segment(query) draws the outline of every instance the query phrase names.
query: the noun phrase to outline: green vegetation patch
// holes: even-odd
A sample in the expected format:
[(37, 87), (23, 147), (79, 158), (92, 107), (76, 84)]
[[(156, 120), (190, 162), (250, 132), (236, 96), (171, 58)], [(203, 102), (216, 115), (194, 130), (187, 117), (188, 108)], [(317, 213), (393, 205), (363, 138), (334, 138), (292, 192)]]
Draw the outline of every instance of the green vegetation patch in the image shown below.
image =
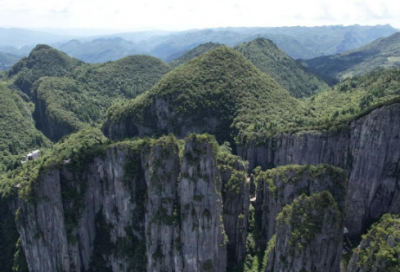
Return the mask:
[(308, 177), (315, 182), (320, 182), (324, 184), (324, 180), (328, 178), (331, 180), (332, 184), (330, 190), (337, 202), (342, 212), (344, 208), (343, 204), (345, 199), (347, 189), (348, 175), (346, 171), (340, 168), (325, 164), (315, 166), (311, 165), (292, 165), (282, 166), (262, 172), (262, 170), (255, 179), (262, 180), (268, 184), (268, 190), (276, 197), (278, 197), (280, 188), (276, 187), (276, 180), (281, 180), (285, 184), (290, 183), (295, 184), (301, 179)]
[(297, 97), (309, 96), (321, 90), (328, 88), (328, 86), (323, 80), (319, 78), (311, 72), (288, 56), (285, 52), (280, 49), (270, 40), (263, 38), (258, 38), (254, 40), (237, 46), (234, 48), (244, 55), (248, 59), (258, 68), (273, 78), (294, 96)]
[(158, 117), (154, 108), (155, 100), (163, 100), (168, 102), (169, 108), (174, 113), (167, 120), (174, 133), (180, 133), (180, 127), (186, 118), (190, 118), (193, 125), (203, 126), (206, 118), (215, 118), (219, 129), (207, 132), (215, 134), (219, 141), (225, 140), (237, 135), (237, 131), (251, 132), (260, 130), (260, 126), (265, 126), (267, 133), (272, 134), (280, 129), (278, 127), (293, 127), (298, 125), (295, 113), (305, 111), (301, 103), (294, 98), (274, 80), (259, 70), (239, 53), (227, 47), (221, 46), (177, 68), (165, 76), (149, 91), (127, 103), (114, 105), (107, 111), (107, 118), (109, 122), (140, 125), (151, 128), (154, 134), (166, 132), (156, 127)]
[(295, 200), (290, 205), (286, 205), (276, 219), (278, 228), (282, 228), (286, 226), (290, 226), (291, 233), (290, 236), (289, 241), (291, 248), (291, 253), (300, 252), (311, 242), (312, 242), (316, 234), (321, 233), (324, 222), (324, 220), (329, 220), (330, 224), (335, 225), (338, 229), (342, 220), (342, 215), (337, 206), (336, 202), (332, 196), (327, 190), (322, 192), (308, 196), (304, 194), (299, 197)]
[(24, 57), (11, 68), (8, 74), (10, 78), (16, 76), (15, 81), (15, 85), (21, 90), (27, 94), (29, 94), (31, 86), (35, 81), (44, 76), (63, 76), (70, 72), (74, 67), (84, 64), (81, 61), (71, 58), (65, 54), (47, 45), (37, 45), (32, 51), (28, 57)]
[(358, 266), (367, 272), (374, 271), (379, 271), (396, 272), (400, 270), (400, 221), (399, 216), (395, 215), (386, 214), (382, 216), (381, 220), (373, 225), (367, 234), (362, 237), (363, 239), (360, 247), (354, 250), (354, 254), (358, 254)]
[(343, 123), (356, 117), (361, 116), (378, 106), (392, 103), (398, 101), (400, 94), (400, 69), (382, 69), (357, 78), (348, 79), (337, 85), (305, 100), (305, 102), (310, 112), (315, 118), (315, 126), (320, 127)]
[(0, 193), (6, 195), (16, 191), (17, 186), (21, 198), (27, 201), (38, 201), (35, 196), (34, 189), (34, 184), (43, 173), (52, 168), (57, 168), (65, 164), (70, 171), (77, 174), (82, 172), (85, 168), (95, 157), (100, 156), (106, 152), (108, 141), (101, 132), (100, 130), (93, 128), (88, 128), (63, 139), (49, 150), (42, 150), (40, 157), (34, 161), (30, 161), (16, 170), (8, 173), (1, 178), (0, 183), (1, 189)]
[(14, 91), (7, 88), (6, 84), (0, 81), (0, 128), (0, 173), (12, 170), (18, 167), (23, 159), (23, 156), (29, 152), (39, 148), (51, 146), (51, 142), (40, 132), (36, 128), (31, 116), (32, 112), (32, 104), (26, 102)]

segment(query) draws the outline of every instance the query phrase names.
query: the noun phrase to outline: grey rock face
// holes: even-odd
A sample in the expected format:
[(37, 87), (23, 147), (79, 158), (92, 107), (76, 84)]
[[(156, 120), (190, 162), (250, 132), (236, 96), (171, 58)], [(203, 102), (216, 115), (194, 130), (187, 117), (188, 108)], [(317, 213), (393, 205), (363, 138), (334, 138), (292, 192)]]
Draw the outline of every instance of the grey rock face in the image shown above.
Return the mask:
[(277, 230), (276, 235), (272, 238), (266, 253), (265, 262), (265, 271), (286, 272), (317, 271), (337, 272), (340, 268), (340, 260), (342, 252), (343, 224), (343, 217), (336, 204), (336, 202), (329, 192), (325, 191), (310, 196), (302, 195), (290, 205), (285, 206), (283, 210), (279, 215), (277, 219)]
[(207, 116), (193, 117), (177, 112), (177, 106), (172, 104), (176, 97), (170, 96), (165, 97), (152, 97), (151, 105), (147, 108), (139, 115), (130, 115), (122, 117), (117, 120), (111, 120), (107, 119), (102, 128), (104, 134), (109, 138), (115, 140), (120, 140), (134, 136), (145, 137), (151, 135), (158, 135), (174, 133), (177, 138), (183, 138), (192, 133), (198, 133), (200, 134), (206, 132), (212, 134), (220, 133), (220, 121), (217, 117)]
[(184, 265), (184, 271), (226, 271), (226, 244), (222, 216), (221, 179), (212, 149), (207, 143), (195, 138), (186, 142), (182, 163), (181, 179), (178, 186), (179, 190), (179, 200), (181, 207), (181, 233), (182, 253)]
[(257, 176), (258, 186), (255, 207), (257, 213), (262, 215), (262, 230), (263, 246), (265, 247), (268, 241), (272, 238), (276, 231), (276, 219), (278, 215), (282, 210), (284, 206), (290, 204), (298, 197), (302, 194), (308, 195), (326, 190), (332, 194), (342, 213), (345, 211), (345, 205), (347, 185), (347, 172), (341, 169), (327, 165), (310, 166), (291, 165), (280, 167), (262, 172)]
[[(30, 202), (20, 199), (17, 224), (30, 271), (80, 271), (95, 270), (100, 267), (107, 268), (111, 271), (225, 271), (227, 266), (227, 241), (245, 240), (246, 233), (239, 232), (247, 226), (248, 198), (230, 199), (223, 207), (222, 184), (229, 175), (226, 170), (220, 169), (217, 161), (216, 144), (201, 136), (192, 136), (187, 139), (181, 158), (177, 143), (169, 137), (164, 137), (149, 144), (134, 148), (127, 144), (117, 144), (107, 149), (104, 155), (96, 158), (86, 166), (82, 172), (75, 172), (66, 164), (45, 172), (34, 184), (34, 194), (39, 201)], [(238, 183), (240, 192), (245, 196), (248, 192), (244, 165), (238, 161), (230, 169), (240, 178)], [(236, 262), (241, 262), (245, 253), (245, 247), (239, 243), (232, 253)], [(224, 227), (224, 212), (237, 218), (229, 219)]]
[(223, 187), (222, 193), (224, 205), (223, 206), (223, 220), (225, 228), (225, 231), (228, 237), (227, 252), (228, 250), (228, 264), (227, 271), (235, 271), (235, 269), (241, 269), (245, 260), (246, 254), (246, 243), (248, 228), (249, 208), (250, 202), (249, 193), (250, 185), (247, 176), (247, 167), (237, 161), (233, 167), (221, 166), (220, 169)]
[(359, 235), (367, 222), (379, 219), (382, 214), (387, 212), (394, 213), (400, 213), (399, 171), (400, 167), (400, 104), (394, 104), (376, 109), (367, 115), (352, 122), (347, 127), (334, 132), (324, 131), (313, 131), (282, 135), (263, 144), (250, 144), (237, 147), (238, 155), (249, 162), (250, 168), (259, 165), (265, 169), (290, 164), (330, 164), (347, 170), (349, 174), (349, 184), (346, 226), (349, 230), (349, 235), (354, 236)]
[[(70, 172), (66, 166), (46, 172), (36, 185), (35, 194), (40, 201), (36, 203), (28, 203), (21, 200), (17, 224), (30, 271), (80, 271), (89, 269), (96, 236), (96, 217), (100, 211), (106, 225), (110, 225), (110, 238), (112, 243), (116, 244), (118, 239), (126, 237), (126, 229), (132, 222), (132, 211), (135, 207), (135, 202), (131, 201), (132, 193), (124, 179), (124, 167), (127, 161), (126, 152), (118, 149), (109, 149), (105, 159), (96, 159), (85, 172), (79, 175)], [(117, 254), (113, 253), (108, 256), (110, 267), (121, 267), (126, 269), (128, 262), (127, 258), (117, 257)]]

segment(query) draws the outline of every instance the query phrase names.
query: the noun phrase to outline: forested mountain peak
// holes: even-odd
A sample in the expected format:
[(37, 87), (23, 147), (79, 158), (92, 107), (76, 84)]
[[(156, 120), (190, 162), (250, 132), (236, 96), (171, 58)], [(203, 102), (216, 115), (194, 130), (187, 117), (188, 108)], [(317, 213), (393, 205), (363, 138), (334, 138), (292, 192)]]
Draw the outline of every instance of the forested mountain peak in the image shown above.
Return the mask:
[(115, 105), (108, 110), (108, 120), (104, 126), (104, 131), (113, 138), (123, 138), (128, 136), (167, 133), (173, 132), (180, 137), (184, 137), (188, 132), (204, 132), (215, 133), (219, 140), (229, 138), (239, 130), (244, 131), (250, 131), (259, 130), (253, 125), (257, 122), (263, 123), (267, 126), (279, 121), (284, 126), (293, 125), (290, 110), (301, 111), (301, 104), (273, 79), (259, 70), (241, 54), (230, 48), (224, 46), (220, 46), (192, 60), (172, 71), (161, 79), (152, 89), (128, 103)]
[(49, 46), (50, 45), (40, 44), (35, 47), (31, 52), (28, 57), (26, 57), (21, 60), (12, 67), (9, 72), (9, 76), (13, 76), (15, 74), (19, 72), (24, 68), (30, 69), (42, 67), (48, 65), (49, 70), (56, 67), (61, 67), (67, 70), (70, 70), (77, 65), (83, 63), (80, 61), (72, 58), (60, 51)]
[(71, 72), (73, 68), (83, 64), (83, 62), (70, 57), (64, 53), (53, 48), (47, 45), (37, 45), (31, 52), (28, 57), (24, 57), (11, 68), (8, 73), (9, 77), (17, 76), (15, 80), (15, 85), (20, 88), (24, 92), (28, 94), (33, 83), (41, 77), (46, 76), (63, 76)]
[(322, 80), (296, 62), (283, 51), (277, 47), (275, 43), (268, 39), (262, 38), (258, 38), (252, 41), (244, 43), (235, 47), (235, 49), (241, 53), (262, 71), (271, 76), (294, 96), (299, 97), (310, 95), (329, 86)]

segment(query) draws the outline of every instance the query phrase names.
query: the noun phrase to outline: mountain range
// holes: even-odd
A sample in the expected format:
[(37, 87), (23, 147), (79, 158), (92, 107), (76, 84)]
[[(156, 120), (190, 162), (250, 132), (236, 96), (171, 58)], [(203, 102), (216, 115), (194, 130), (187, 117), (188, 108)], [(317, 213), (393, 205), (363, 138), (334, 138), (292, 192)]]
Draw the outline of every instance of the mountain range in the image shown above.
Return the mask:
[(272, 40), (293, 59), (309, 59), (320, 56), (335, 54), (362, 46), (376, 39), (395, 33), (397, 30), (388, 25), (378, 26), (355, 26), (289, 27), (281, 28), (277, 27), (221, 28), (175, 32), (166, 32), (158, 31), (123, 33), (104, 36), (88, 37), (75, 37), (50, 34), (43, 32), (15, 29), (0, 29), (0, 52), (9, 53), (20, 56), (26, 56), (33, 47), (40, 43), (50, 44), (54, 47), (63, 51), (71, 56), (87, 62), (95, 63), (118, 59), (130, 54), (143, 53), (157, 57), (169, 62), (180, 56), (199, 45), (210, 42), (233, 46), (262, 37)]
[[(1, 272), (83, 271), (228, 272), (295, 272), (316, 271), (339, 272), (400, 271), (399, 205), (400, 195), (400, 68), (396, 67), (398, 36), (390, 26), (363, 27), (357, 26), (307, 28), (229, 28), (149, 35), (145, 40), (128, 41), (118, 37), (98, 37), (92, 40), (57, 42), (55, 47), (39, 43), (6, 71), (0, 71), (0, 253)], [(296, 60), (278, 44), (293, 40), (297, 42), (287, 47), (315, 59)], [(23, 156), (38, 148), (40, 157), (22, 162)], [(143, 54), (149, 52), (170, 61)], [(274, 42), (273, 37), (279, 37), (281, 42)]]
[(376, 68), (391, 68), (400, 66), (400, 33), (398, 32), (388, 37), (381, 38), (357, 49), (347, 51), (336, 55), (320, 57), (308, 60), (305, 61), (309, 67), (324, 76), (338, 80), (342, 80), (346, 78), (360, 76)]

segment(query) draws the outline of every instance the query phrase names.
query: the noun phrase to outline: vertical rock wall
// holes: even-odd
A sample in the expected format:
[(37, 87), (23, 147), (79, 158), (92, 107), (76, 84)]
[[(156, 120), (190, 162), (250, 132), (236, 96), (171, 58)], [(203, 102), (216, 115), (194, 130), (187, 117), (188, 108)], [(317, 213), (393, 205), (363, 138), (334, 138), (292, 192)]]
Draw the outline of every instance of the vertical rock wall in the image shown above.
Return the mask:
[(245, 145), (237, 146), (237, 154), (250, 163), (250, 169), (260, 164), (264, 169), (291, 164), (330, 164), (347, 170), (349, 174), (349, 180), (348, 201), (346, 225), (351, 236), (358, 236), (370, 221), (379, 219), (382, 214), (387, 212), (394, 213), (400, 213), (400, 192), (399, 188), (400, 172), (400, 104), (395, 104), (374, 110), (363, 117), (351, 122), (347, 127), (332, 131), (313, 131), (282, 135), (275, 139), (263, 141), (259, 143), (255, 140)]
[(289, 205), (285, 206), (277, 219), (277, 232), (269, 244), (264, 262), (265, 267), (264, 271), (287, 272), (319, 271), (336, 272), (340, 270), (340, 260), (342, 252), (343, 224), (343, 217), (337, 205), (335, 200), (329, 192), (325, 191), (315, 194), (308, 197), (304, 194), (295, 200)]
[[(227, 243), (234, 249), (230, 254), (235, 263), (240, 263), (245, 253), (245, 246), (240, 243), (236, 246), (236, 241), (244, 241), (246, 236), (248, 205), (245, 165), (236, 158), (230, 165), (218, 166), (218, 145), (210, 135), (192, 135), (185, 140), (185, 145), (180, 152), (176, 138), (169, 136), (154, 140), (115, 144), (107, 149), (104, 154), (85, 164), (81, 171), (75, 171), (66, 163), (45, 171), (32, 185), (34, 197), (19, 200), (19, 209), (17, 213), (17, 224), (30, 271), (199, 271), (225, 271), (227, 266)], [(235, 176), (240, 195), (228, 199), (224, 208), (222, 186), (228, 177)], [(224, 227), (224, 213), (232, 215), (234, 219), (227, 219)]]

